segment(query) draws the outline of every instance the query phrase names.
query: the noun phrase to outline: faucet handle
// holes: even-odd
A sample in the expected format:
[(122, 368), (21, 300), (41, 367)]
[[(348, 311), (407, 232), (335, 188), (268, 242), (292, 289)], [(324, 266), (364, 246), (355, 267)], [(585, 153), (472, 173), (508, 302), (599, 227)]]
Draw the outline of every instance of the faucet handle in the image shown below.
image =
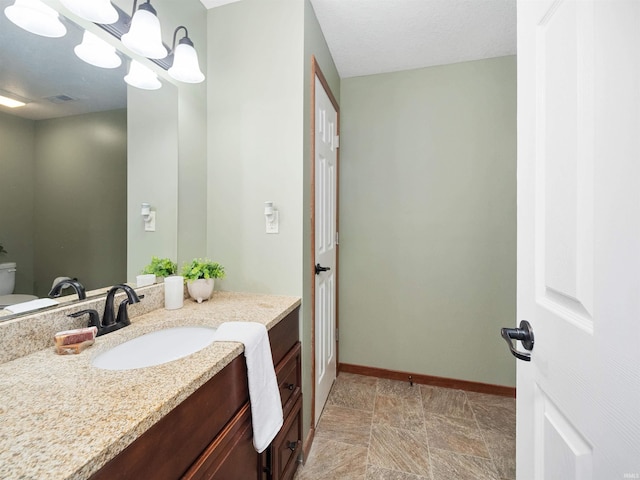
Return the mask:
[(92, 309), (86, 309), (67, 315), (69, 317), (76, 318), (86, 314), (90, 315), (89, 316), (89, 320), (88, 327), (94, 326), (98, 328), (98, 335), (100, 335), (100, 331), (102, 330), (102, 326), (100, 320), (99, 315), (97, 311)]
[[(127, 306), (132, 303), (129, 298), (125, 298), (119, 305), (117, 314), (116, 319), (116, 323), (121, 323), (124, 325), (130, 325), (130, 321)], [(135, 297), (138, 301), (133, 303), (138, 303), (141, 298), (144, 298), (144, 295), (140, 295)]]
[(124, 326), (130, 325), (130, 319), (129, 319), (127, 307), (130, 303), (128, 298), (122, 301), (119, 306), (116, 318), (116, 324), (121, 324)]

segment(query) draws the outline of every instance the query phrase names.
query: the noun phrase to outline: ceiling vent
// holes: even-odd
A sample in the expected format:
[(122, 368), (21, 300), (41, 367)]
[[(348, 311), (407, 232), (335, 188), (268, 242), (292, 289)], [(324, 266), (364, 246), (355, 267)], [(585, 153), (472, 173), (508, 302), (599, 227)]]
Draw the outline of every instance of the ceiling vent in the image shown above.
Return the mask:
[(55, 104), (60, 104), (79, 100), (80, 99), (64, 94), (60, 94), (58, 95), (47, 97), (45, 97), (45, 100)]

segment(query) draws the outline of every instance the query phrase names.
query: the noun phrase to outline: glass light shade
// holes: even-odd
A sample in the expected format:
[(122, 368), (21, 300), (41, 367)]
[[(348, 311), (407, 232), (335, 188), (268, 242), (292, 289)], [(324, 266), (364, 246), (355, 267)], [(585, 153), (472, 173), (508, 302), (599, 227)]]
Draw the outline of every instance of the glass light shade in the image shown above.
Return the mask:
[(155, 90), (161, 88), (161, 83), (155, 73), (147, 67), (132, 59), (128, 75), (124, 77), (126, 83), (134, 87), (147, 90)]
[(119, 17), (118, 13), (109, 0), (61, 0), (61, 3), (72, 12), (82, 18), (91, 22), (102, 24), (111, 24), (116, 22)]
[(84, 61), (92, 65), (103, 68), (116, 68), (120, 66), (122, 62), (114, 47), (91, 32), (85, 31), (83, 35), (83, 39), (81, 44), (77, 45), (74, 49), (75, 54)]
[(161, 59), (166, 57), (168, 53), (167, 50), (162, 43), (160, 23), (152, 7), (148, 4), (142, 4), (135, 13), (131, 21), (131, 25), (128, 33), (124, 34), (121, 39), (123, 44), (134, 52), (145, 57), (155, 59)]
[(201, 83), (205, 78), (204, 74), (200, 71), (197, 53), (190, 40), (183, 38), (175, 50), (174, 54), (173, 65), (168, 70), (169, 75), (176, 80), (188, 83)]
[(14, 4), (5, 8), (4, 12), (9, 20), (21, 28), (29, 32), (42, 36), (55, 38), (64, 36), (66, 33), (66, 28), (60, 20), (57, 11), (38, 0), (16, 0)]

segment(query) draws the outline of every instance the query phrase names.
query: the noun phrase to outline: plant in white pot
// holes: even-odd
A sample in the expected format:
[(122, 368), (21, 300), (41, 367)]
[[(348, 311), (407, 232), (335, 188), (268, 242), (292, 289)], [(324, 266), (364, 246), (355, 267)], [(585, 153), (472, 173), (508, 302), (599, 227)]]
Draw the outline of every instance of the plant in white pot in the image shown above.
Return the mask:
[(192, 262), (183, 266), (182, 274), (187, 283), (187, 288), (191, 297), (199, 303), (210, 298), (214, 289), (214, 282), (216, 278), (224, 278), (225, 274), (224, 267), (217, 263), (207, 259), (194, 259)]
[(152, 256), (151, 263), (143, 269), (142, 274), (150, 274), (155, 275), (156, 279), (155, 278), (156, 283), (161, 283), (164, 279), (166, 277), (177, 274), (178, 265), (169, 258), (161, 258)]

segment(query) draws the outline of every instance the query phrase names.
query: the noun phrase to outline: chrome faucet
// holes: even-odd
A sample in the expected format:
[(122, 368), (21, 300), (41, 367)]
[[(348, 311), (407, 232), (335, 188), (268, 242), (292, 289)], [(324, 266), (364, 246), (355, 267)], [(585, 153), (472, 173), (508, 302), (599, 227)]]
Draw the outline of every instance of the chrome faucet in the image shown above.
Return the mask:
[(48, 295), (51, 298), (57, 298), (61, 296), (62, 289), (69, 286), (73, 288), (78, 296), (78, 300), (82, 300), (86, 299), (86, 292), (84, 286), (76, 279), (63, 279), (54, 285)]
[[(105, 307), (102, 320), (101, 322), (97, 310), (84, 310), (68, 315), (70, 317), (78, 317), (87, 314), (89, 315), (89, 322), (88, 326), (96, 326), (98, 330), (97, 337), (120, 329), (127, 326), (131, 323), (128, 315), (127, 306), (134, 303), (139, 303), (141, 298), (145, 295), (138, 296), (133, 288), (125, 284), (116, 284), (108, 291), (105, 302)], [(126, 293), (127, 297), (119, 304), (117, 315), (115, 313), (114, 296), (120, 288)]]

